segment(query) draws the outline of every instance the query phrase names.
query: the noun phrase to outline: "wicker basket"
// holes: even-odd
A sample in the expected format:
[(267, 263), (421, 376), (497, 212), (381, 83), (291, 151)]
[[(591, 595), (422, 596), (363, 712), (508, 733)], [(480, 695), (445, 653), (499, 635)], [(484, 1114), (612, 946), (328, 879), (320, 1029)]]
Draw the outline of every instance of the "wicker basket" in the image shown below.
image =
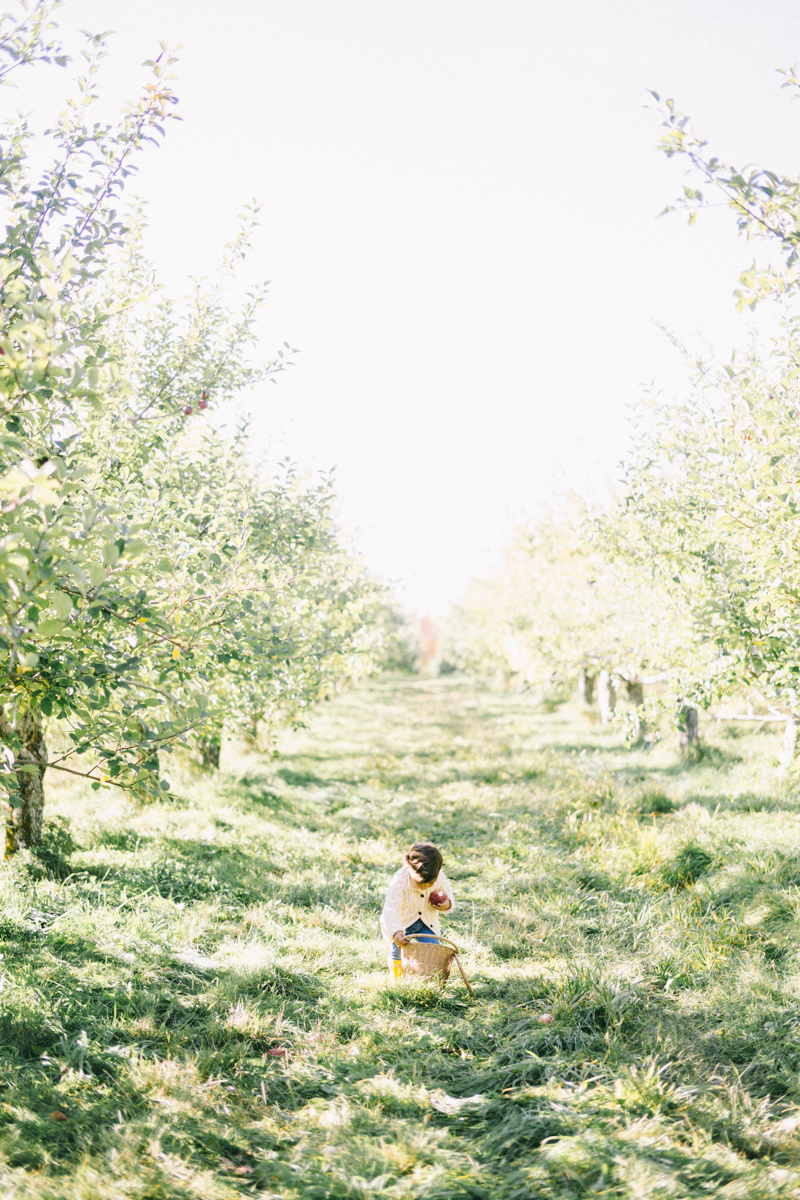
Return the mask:
[(474, 999), (474, 994), (459, 961), (457, 947), (441, 937), (436, 943), (420, 940), (411, 934), (409, 940), (400, 947), (402, 972), (403, 976), (437, 979), (442, 987), (446, 984), (452, 969), (454, 961), (469, 992)]

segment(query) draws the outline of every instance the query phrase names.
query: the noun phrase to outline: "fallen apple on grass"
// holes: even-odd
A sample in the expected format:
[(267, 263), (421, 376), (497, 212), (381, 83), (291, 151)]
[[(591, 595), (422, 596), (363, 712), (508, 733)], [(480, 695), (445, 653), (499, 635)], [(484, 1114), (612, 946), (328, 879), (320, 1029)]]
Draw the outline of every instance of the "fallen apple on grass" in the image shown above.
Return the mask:
[(224, 1170), (232, 1172), (240, 1177), (254, 1172), (254, 1168), (248, 1165), (236, 1165), (229, 1158), (222, 1157), (220, 1160), (220, 1167)]
[(538, 1023), (544, 1024), (548, 1025), (552, 1023), (553, 1019), (552, 1015), (548, 1013), (542, 1013), (538, 1018)]

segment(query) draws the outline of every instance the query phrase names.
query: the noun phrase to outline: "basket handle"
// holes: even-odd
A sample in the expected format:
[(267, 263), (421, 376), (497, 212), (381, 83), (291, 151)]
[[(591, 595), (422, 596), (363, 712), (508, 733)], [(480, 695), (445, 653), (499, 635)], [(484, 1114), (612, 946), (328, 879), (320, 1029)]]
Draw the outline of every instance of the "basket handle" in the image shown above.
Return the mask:
[(456, 953), (454, 957), (463, 981), (472, 999), (475, 999), (474, 992), (467, 978), (460, 961), (458, 954)]
[[(445, 946), (453, 952), (453, 956), (464, 983), (472, 999), (475, 999), (474, 992), (468, 980), (460, 961), (458, 949), (450, 940), (438, 936), (437, 940), (438, 944)], [(408, 935), (408, 941), (420, 942), (430, 944), (425, 935), (413, 935)]]
[(459, 951), (455, 944), (445, 938), (435, 935), (436, 939), (436, 943), (431, 943), (428, 935), (421, 935), (411, 934), (407, 936), (407, 941), (425, 944), (440, 944), (448, 948), (456, 955)]

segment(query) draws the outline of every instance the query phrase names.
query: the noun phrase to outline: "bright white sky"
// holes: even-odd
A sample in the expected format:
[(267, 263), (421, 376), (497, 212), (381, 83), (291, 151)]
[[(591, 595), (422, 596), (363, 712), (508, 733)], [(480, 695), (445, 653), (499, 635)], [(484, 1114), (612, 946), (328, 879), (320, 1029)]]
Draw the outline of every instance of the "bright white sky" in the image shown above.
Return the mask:
[[(598, 488), (611, 477), (625, 446), (625, 412), (651, 380), (679, 387), (680, 370), (654, 319), (689, 337), (700, 329), (723, 353), (746, 334), (747, 319), (735, 315), (731, 292), (751, 253), (736, 237), (728, 214), (712, 211), (690, 230), (680, 216), (654, 217), (679, 191), (683, 169), (654, 152), (658, 117), (646, 108), (648, 87), (674, 97), (723, 158), (800, 171), (800, 106), (790, 103), (774, 70), (800, 60), (800, 4), (791, 0), (405, 0), (67, 0), (59, 18), (64, 29), (116, 30), (106, 74), (113, 99), (136, 94), (142, 60), (157, 53), (159, 39), (182, 46), (177, 85), (183, 122), (173, 122), (165, 146), (145, 156), (136, 188), (149, 201), (151, 254), (170, 289), (212, 269), (244, 203), (258, 196), (264, 213), (249, 273), (273, 281), (262, 327), (265, 352), (288, 342), (301, 350), (297, 367), (254, 399), (256, 437), (273, 459), (288, 455), (311, 470), (336, 468), (342, 519), (376, 572), (401, 581), (403, 602), (419, 612), (443, 612), (473, 576), (485, 573), (509, 539), (512, 522), (556, 487)], [(5, 106), (52, 110), (66, 77), (57, 71), (2, 97)]]

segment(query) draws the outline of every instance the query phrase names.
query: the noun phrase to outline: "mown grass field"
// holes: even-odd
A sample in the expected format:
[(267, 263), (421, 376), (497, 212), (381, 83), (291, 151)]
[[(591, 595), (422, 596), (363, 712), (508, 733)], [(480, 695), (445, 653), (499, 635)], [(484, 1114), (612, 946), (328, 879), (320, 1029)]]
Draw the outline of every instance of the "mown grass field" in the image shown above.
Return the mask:
[[(800, 1195), (800, 1018), (798, 950), (800, 807), (794, 787), (775, 783), (775, 735), (714, 732), (703, 759), (682, 764), (671, 745), (635, 753), (573, 709), (537, 710), (532, 699), (449, 678), (380, 680), (319, 710), (307, 731), (285, 736), (278, 760), (226, 745), (222, 772), (213, 778), (171, 763), (178, 801), (145, 808), (56, 779), (49, 801), (55, 821), (43, 852), (2, 867), (2, 991), (0, 995), (0, 1186), (3, 1196), (92, 1200), (183, 1198), (472, 1197), (795, 1197)], [(409, 841), (425, 836), (440, 842), (461, 906), (448, 923), (477, 992), (474, 1004), (455, 980), (444, 992), (390, 983), (376, 926), (385, 884)]]

